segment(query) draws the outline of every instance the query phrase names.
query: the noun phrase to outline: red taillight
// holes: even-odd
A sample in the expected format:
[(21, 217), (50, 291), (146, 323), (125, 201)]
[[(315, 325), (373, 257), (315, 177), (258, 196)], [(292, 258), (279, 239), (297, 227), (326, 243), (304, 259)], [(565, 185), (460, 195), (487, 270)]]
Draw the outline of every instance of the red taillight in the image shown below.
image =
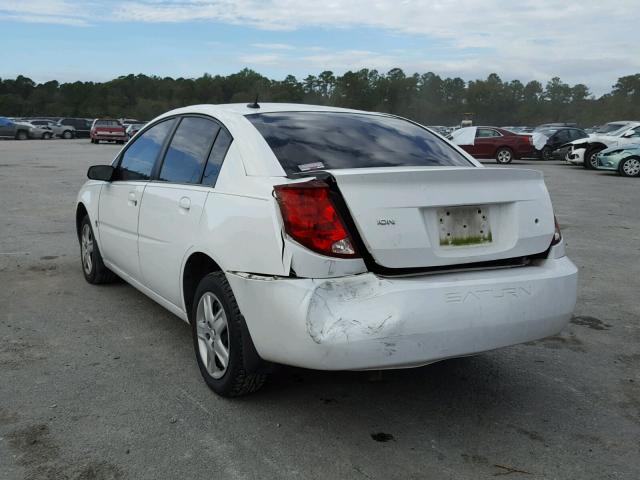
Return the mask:
[(551, 246), (557, 245), (561, 242), (562, 238), (561, 230), (556, 217), (554, 216), (554, 221), (555, 227), (554, 234), (552, 239)]
[(274, 186), (274, 190), (283, 218), (286, 233), (297, 242), (314, 251), (328, 256), (352, 258), (357, 256), (352, 239), (330, 198), (329, 185), (319, 180), (313, 180), (308, 182)]

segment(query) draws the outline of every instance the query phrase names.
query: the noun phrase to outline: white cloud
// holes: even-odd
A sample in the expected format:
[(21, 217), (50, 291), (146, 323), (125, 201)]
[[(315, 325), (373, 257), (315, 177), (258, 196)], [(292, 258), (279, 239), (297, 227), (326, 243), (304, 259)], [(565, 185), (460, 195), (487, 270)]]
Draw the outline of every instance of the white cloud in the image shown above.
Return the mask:
[[(640, 59), (636, 41), (640, 15), (638, 0), (559, 2), (555, 0), (429, 0), (327, 0), (323, 2), (292, 0), (115, 0), (107, 4), (86, 3), (76, 0), (4, 0), (0, 6), (0, 15), (17, 19), (84, 25), (94, 19), (133, 22), (172, 22), (211, 21), (277, 31), (299, 30), (310, 27), (333, 28), (369, 27), (393, 34), (406, 35), (429, 42), (435, 39), (449, 55), (450, 61), (430, 60), (425, 52), (387, 52), (381, 47), (360, 57), (344, 46), (344, 51), (318, 51), (316, 55), (309, 55), (287, 43), (256, 43), (251, 46), (268, 51), (259, 56), (244, 52), (255, 64), (278, 65), (309, 63), (309, 69), (318, 64), (337, 71), (343, 68), (356, 68), (360, 65), (383, 70), (391, 66), (423, 70), (432, 66), (437, 73), (474, 77), (493, 71), (512, 77), (546, 79), (557, 74), (570, 83), (583, 82), (594, 86), (594, 90), (607, 89), (617, 76), (640, 71)], [(288, 51), (301, 51), (299, 58), (277, 56)]]
[(264, 54), (251, 54), (241, 55), (239, 58), (240, 62), (244, 63), (250, 66), (260, 66), (264, 65), (269, 66), (274, 66), (283, 65), (287, 63), (285, 57), (278, 54), (270, 53)]
[(76, 2), (64, 0), (30, 0), (24, 1), (8, 0), (4, 0), (0, 5), (0, 19), (7, 21), (11, 21), (31, 23), (36, 23), (59, 24), (73, 26), (89, 26), (89, 21), (90, 13), (89, 9), (84, 8)]
[(251, 46), (256, 48), (274, 50), (294, 50), (295, 46), (289, 44), (279, 43), (255, 43), (251, 45)]

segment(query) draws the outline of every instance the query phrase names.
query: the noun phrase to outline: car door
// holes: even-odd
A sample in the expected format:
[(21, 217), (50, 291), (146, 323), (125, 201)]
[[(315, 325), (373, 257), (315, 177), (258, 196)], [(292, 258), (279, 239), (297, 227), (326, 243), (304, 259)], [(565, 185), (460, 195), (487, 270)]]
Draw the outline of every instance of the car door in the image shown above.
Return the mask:
[(490, 158), (494, 156), (497, 144), (496, 139), (502, 135), (495, 130), (490, 128), (477, 128), (474, 148), (475, 154), (473, 155), (483, 158)]
[(553, 150), (557, 149), (562, 145), (566, 143), (570, 140), (569, 134), (569, 130), (560, 130), (553, 135), (550, 139), (550, 145)]
[(113, 180), (101, 188), (99, 207), (99, 231), (101, 252), (107, 266), (114, 266), (117, 273), (123, 273), (140, 282), (141, 278), (138, 255), (138, 227), (139, 213), (144, 191), (158, 159), (175, 124), (175, 119), (169, 119), (154, 125), (124, 150), (118, 159)]
[(220, 155), (214, 144), (218, 145), (228, 133), (213, 119), (200, 116), (186, 116), (181, 119), (169, 144), (155, 179), (146, 186), (140, 214), (139, 239), (139, 253), (141, 269), (145, 285), (166, 300), (182, 309), (181, 286), (181, 269), (185, 255), (196, 242), (200, 220), (211, 186), (207, 173), (210, 169), (208, 162), (213, 164)]

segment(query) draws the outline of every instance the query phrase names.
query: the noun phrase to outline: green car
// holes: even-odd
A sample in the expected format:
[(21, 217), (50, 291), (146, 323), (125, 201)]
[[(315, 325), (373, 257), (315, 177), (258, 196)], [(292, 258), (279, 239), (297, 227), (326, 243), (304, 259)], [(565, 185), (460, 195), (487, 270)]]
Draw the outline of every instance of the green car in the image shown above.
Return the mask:
[(621, 176), (636, 177), (640, 177), (640, 144), (630, 144), (630, 145), (611, 147), (600, 152), (597, 156), (597, 170), (604, 170), (617, 171)]

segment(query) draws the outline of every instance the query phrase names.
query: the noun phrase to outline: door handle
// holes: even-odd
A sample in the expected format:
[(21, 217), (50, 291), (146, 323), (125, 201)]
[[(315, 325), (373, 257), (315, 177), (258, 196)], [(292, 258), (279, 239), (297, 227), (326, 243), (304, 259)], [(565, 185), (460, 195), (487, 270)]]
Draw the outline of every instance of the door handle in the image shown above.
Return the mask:
[(179, 206), (180, 208), (185, 210), (189, 210), (190, 208), (191, 203), (190, 198), (186, 197), (182, 197), (179, 201)]
[(137, 200), (135, 192), (130, 192), (128, 196), (128, 202), (130, 206), (137, 206)]

